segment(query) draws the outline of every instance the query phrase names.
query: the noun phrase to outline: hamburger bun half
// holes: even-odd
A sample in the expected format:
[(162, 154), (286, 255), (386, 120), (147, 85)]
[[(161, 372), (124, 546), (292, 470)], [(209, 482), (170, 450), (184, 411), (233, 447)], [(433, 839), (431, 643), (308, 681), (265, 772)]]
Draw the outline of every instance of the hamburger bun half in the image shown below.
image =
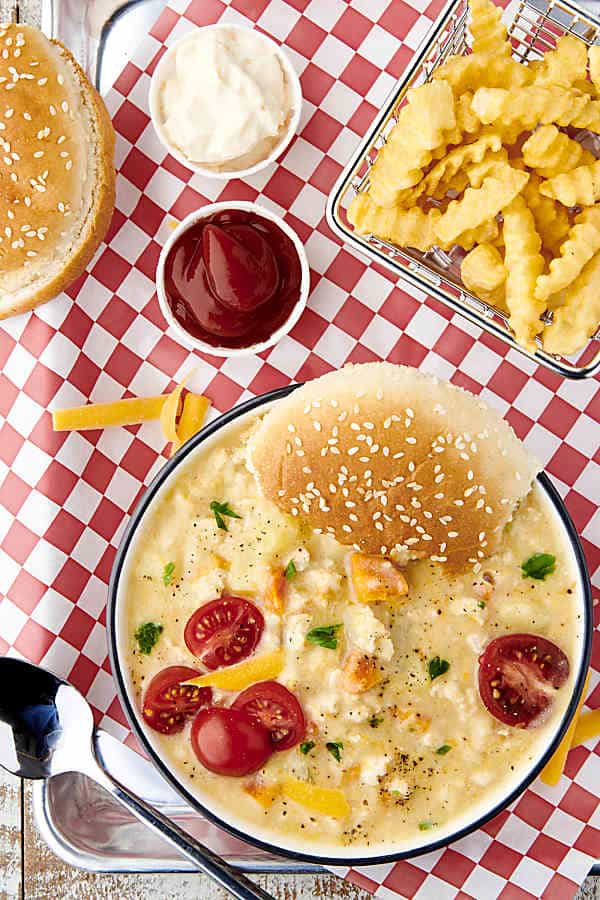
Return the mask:
[(114, 149), (114, 131), (104, 104), (69, 51), (57, 42), (49, 40), (35, 28), (20, 24), (0, 25), (0, 318), (26, 311), (54, 297), (80, 275), (106, 234), (113, 213), (115, 192)]
[(383, 362), (349, 366), (308, 383), (274, 405), (258, 427), (249, 449), (249, 461), (263, 494), (291, 515), (304, 518), (313, 528), (363, 552), (388, 555), (402, 564), (410, 559), (426, 557), (455, 569), (477, 564), (494, 551), (518, 503), (527, 495), (539, 466), (500, 415), (467, 391), (408, 367)]

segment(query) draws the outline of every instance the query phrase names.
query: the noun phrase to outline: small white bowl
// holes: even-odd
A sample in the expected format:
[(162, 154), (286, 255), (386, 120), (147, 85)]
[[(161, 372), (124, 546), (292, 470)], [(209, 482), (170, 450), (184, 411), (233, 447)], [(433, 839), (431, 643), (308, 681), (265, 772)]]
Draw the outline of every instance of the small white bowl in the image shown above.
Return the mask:
[[(152, 75), (149, 92), (149, 105), (152, 122), (159, 139), (167, 151), (185, 167), (206, 177), (221, 180), (250, 176), (273, 164), (288, 146), (297, 130), (300, 118), (302, 103), (302, 96), (300, 80), (284, 51), (272, 40), (261, 33), (240, 25), (216, 24), (196, 29), (173, 44), (162, 57)], [(217, 170), (211, 167), (204, 167), (190, 160), (175, 146), (170, 141), (165, 133), (162, 121), (159, 98), (160, 87), (165, 76), (174, 63), (176, 51), (182, 43), (191, 39), (200, 30), (205, 30), (251, 31), (278, 55), (287, 81), (291, 105), (291, 110), (288, 125), (281, 137), (268, 156), (253, 165), (243, 169), (227, 170)]]
[[(162, 314), (177, 335), (181, 343), (195, 349), (215, 356), (231, 358), (253, 355), (273, 346), (294, 327), (306, 306), (310, 285), (310, 275), (308, 261), (304, 248), (296, 232), (278, 216), (258, 204), (246, 201), (232, 201), (205, 205), (184, 218), (174, 230), (162, 248), (157, 267), (156, 276), (157, 295)], [(293, 243), (298, 255), (301, 269), (300, 295), (288, 318), (269, 338), (257, 344), (239, 348), (214, 346), (188, 333), (175, 317), (168, 303), (164, 287), (164, 269), (167, 256), (171, 248), (180, 236), (191, 226), (214, 214), (229, 210), (240, 210), (253, 213), (276, 224)]]

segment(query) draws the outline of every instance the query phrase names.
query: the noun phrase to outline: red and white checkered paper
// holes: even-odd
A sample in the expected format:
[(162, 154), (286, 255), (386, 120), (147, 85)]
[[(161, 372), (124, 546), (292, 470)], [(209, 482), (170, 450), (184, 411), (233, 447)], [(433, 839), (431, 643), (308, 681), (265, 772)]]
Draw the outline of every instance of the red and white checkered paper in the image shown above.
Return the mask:
[[(318, 376), (349, 361), (387, 360), (410, 364), (464, 386), (498, 407), (553, 477), (581, 536), (596, 587), (600, 587), (600, 395), (598, 381), (563, 381), (416, 290), (407, 293), (384, 268), (366, 263), (340, 245), (325, 223), (325, 200), (338, 174), (441, 8), (441, 0), (304, 0), (171, 0), (105, 99), (117, 131), (118, 203), (109, 235), (87, 271), (65, 294), (34, 312), (2, 323), (0, 336), (0, 652), (26, 657), (68, 678), (88, 696), (100, 725), (128, 743), (134, 742), (116, 697), (107, 657), (104, 610), (110, 568), (128, 514), (164, 459), (163, 439), (156, 424), (86, 433), (53, 434), (48, 409), (166, 391), (195, 365), (191, 388), (205, 392), (213, 402), (213, 415), (268, 389)], [(311, 268), (312, 290), (307, 309), (294, 330), (273, 349), (247, 359), (227, 360), (187, 352), (164, 324), (154, 289), (155, 265), (172, 223), (206, 201), (254, 199), (283, 216), (305, 243)], [(219, 21), (251, 24), (284, 45), (301, 79), (305, 101), (298, 135), (277, 165), (244, 181), (218, 182), (196, 176), (165, 154), (149, 121), (147, 98), (151, 74), (166, 47), (195, 26)], [(600, 852), (600, 742), (571, 752), (564, 777), (554, 790), (537, 782), (520, 800), (479, 831), (448, 848), (408, 862), (336, 871), (380, 897), (571, 898)], [(600, 706), (600, 637), (597, 618), (589, 707)]]

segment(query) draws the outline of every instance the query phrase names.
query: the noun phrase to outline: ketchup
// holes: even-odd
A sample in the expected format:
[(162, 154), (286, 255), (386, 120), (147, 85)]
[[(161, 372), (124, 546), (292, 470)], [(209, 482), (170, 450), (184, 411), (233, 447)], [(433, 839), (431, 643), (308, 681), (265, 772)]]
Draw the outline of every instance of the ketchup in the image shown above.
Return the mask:
[(266, 340), (286, 321), (299, 298), (302, 272), (298, 253), (292, 240), (273, 222), (255, 213), (241, 210), (230, 210), (216, 213), (192, 225), (174, 243), (167, 255), (164, 270), (165, 292), (168, 304), (180, 325), (191, 335), (211, 345), (231, 348), (248, 347)]

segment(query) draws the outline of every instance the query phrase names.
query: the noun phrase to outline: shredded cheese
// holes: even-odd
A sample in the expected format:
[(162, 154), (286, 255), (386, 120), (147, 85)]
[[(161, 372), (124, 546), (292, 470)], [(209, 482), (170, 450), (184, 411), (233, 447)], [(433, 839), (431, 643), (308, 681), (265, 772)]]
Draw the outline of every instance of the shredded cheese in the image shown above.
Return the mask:
[(563, 773), (568, 753), (571, 748), (578, 720), (581, 707), (584, 701), (590, 676), (588, 671), (580, 700), (575, 714), (566, 733), (554, 754), (542, 771), (540, 777), (543, 782), (549, 786), (554, 786), (558, 784)]
[(284, 655), (282, 649), (270, 653), (261, 655), (229, 667), (213, 671), (189, 680), (183, 683), (198, 686), (211, 686), (224, 690), (239, 691), (257, 682), (276, 678), (282, 671), (284, 664)]
[(349, 815), (351, 808), (345, 795), (340, 789), (325, 788), (310, 784), (291, 777), (283, 779), (282, 786), (282, 793), (288, 798), (293, 800), (311, 811), (341, 819)]
[(88, 404), (78, 407), (55, 410), (52, 414), (54, 431), (89, 430), (103, 428), (109, 426), (125, 426), (158, 419), (169, 398), (169, 394), (150, 397), (125, 399), (107, 403)]

